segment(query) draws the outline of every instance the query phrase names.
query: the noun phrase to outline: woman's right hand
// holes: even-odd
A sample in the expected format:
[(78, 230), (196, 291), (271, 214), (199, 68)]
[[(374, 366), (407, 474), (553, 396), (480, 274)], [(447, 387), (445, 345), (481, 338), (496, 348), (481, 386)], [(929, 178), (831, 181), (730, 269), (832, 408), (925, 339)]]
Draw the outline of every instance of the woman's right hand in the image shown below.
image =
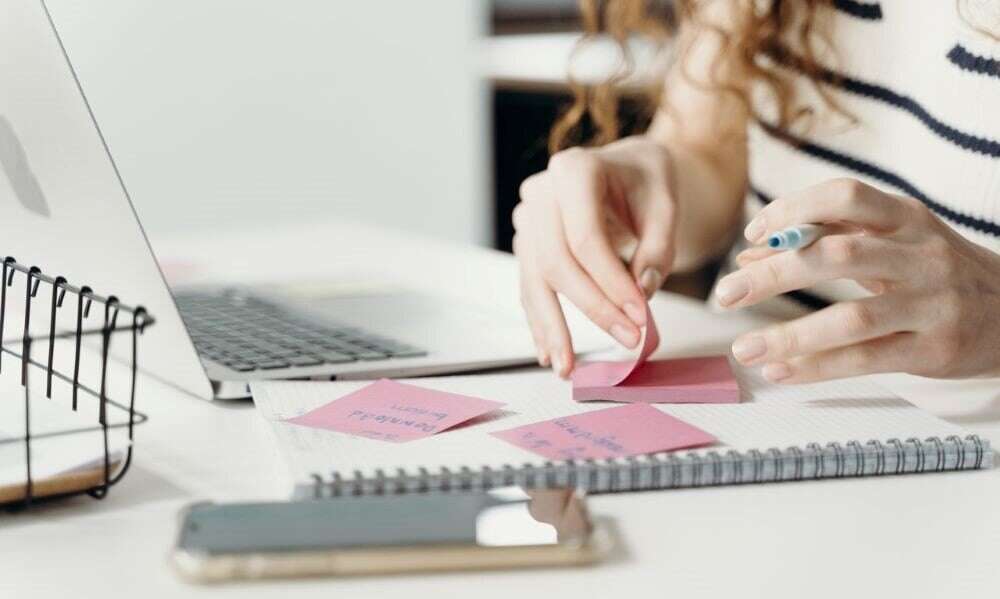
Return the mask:
[(514, 208), (513, 221), (516, 232), (513, 246), (520, 265), (520, 293), (541, 365), (551, 365), (559, 376), (566, 377), (572, 371), (574, 357), (571, 338), (556, 294), (562, 294), (594, 322), (628, 349), (636, 347), (641, 337), (640, 328), (646, 325), (644, 301), (662, 284), (672, 265), (677, 205), (674, 199), (670, 158), (665, 148), (646, 136), (634, 136), (594, 149), (573, 148), (553, 155), (546, 170), (527, 178), (520, 187), (521, 202)]

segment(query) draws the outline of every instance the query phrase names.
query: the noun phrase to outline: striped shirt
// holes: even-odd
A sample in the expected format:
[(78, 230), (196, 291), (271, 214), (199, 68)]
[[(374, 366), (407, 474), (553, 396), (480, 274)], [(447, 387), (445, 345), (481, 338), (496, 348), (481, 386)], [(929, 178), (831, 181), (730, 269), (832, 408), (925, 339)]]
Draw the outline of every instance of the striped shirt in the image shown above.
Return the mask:
[[(779, 138), (767, 125), (753, 124), (749, 133), (750, 189), (746, 205), (748, 218), (773, 198), (834, 178), (852, 177), (889, 192), (908, 195), (923, 201), (933, 212), (967, 238), (1000, 254), (1000, 0), (889, 0), (875, 1), (836, 0), (832, 32), (836, 58), (819, 58), (828, 71), (821, 84), (858, 123), (852, 124), (828, 110), (805, 131), (793, 135), (794, 142)], [(845, 280), (815, 287), (807, 291), (827, 301), (867, 295), (859, 286)], [(821, 98), (803, 76), (798, 78), (797, 101), (822, 107)], [(776, 61), (782, 68), (794, 70), (794, 57)]]

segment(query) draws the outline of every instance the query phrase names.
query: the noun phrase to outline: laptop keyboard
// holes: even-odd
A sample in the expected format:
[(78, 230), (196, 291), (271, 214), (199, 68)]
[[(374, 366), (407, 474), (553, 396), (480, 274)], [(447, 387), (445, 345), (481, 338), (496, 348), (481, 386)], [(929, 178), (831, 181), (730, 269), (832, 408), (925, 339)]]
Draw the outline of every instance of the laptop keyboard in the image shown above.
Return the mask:
[(356, 327), (321, 325), (314, 321), (294, 315), (269, 302), (251, 296), (221, 293), (215, 294), (188, 292), (174, 295), (180, 312), (197, 349), (201, 355), (237, 371), (244, 372), (345, 363), (363, 360), (379, 360), (427, 355), (422, 349), (387, 338), (370, 334)]

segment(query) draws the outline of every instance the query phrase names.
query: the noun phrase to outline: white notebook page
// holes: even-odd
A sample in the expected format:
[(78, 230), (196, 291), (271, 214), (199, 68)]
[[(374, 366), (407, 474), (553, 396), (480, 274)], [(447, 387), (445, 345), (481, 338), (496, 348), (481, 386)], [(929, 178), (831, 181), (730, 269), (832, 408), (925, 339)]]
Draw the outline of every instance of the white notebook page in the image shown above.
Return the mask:
[[(258, 382), (251, 385), (258, 412), (269, 421), (295, 481), (307, 482), (314, 473), (328, 480), (334, 471), (347, 478), (357, 472), (371, 477), (380, 469), (389, 477), (399, 469), (416, 473), (421, 467), (434, 472), (442, 467), (455, 471), (465, 466), (475, 471), (484, 466), (496, 469), (505, 465), (544, 464), (544, 458), (495, 438), (488, 433), (553, 418), (619, 405), (601, 402), (579, 403), (572, 401), (570, 383), (558, 379), (548, 371), (415, 379), (406, 382), (436, 389), (499, 401), (508, 404), (498, 413), (423, 439), (396, 444), (286, 423), (281, 420), (300, 415), (368, 384), (363, 382)], [(700, 451), (761, 450), (819, 443), (918, 438), (966, 435), (966, 431), (917, 408), (863, 377), (801, 386), (778, 386), (765, 383), (756, 372), (741, 369), (738, 373), (744, 401), (738, 404), (658, 404), (654, 407), (716, 435), (720, 443)]]

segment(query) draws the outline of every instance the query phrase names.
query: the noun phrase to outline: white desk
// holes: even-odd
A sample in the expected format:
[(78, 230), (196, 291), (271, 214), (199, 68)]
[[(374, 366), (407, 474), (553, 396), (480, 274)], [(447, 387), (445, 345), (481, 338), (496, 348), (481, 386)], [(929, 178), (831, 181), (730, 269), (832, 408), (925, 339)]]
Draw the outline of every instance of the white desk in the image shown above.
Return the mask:
[[(616, 518), (628, 550), (612, 562), (594, 568), (254, 583), (208, 588), (189, 586), (176, 579), (166, 564), (175, 533), (175, 514), (183, 504), (196, 499), (236, 500), (285, 497), (290, 487), (281, 464), (250, 404), (214, 404), (183, 396), (149, 379), (140, 386), (139, 406), (151, 419), (137, 430), (137, 452), (132, 471), (104, 502), (81, 498), (18, 515), (0, 515), (0, 598), (58, 597), (144, 599), (163, 597), (274, 597), (284, 599), (320, 597), (457, 597), (472, 592), (479, 599), (520, 595), (654, 597), (994, 597), (1000, 588), (1000, 470), (595, 496), (592, 510)], [(277, 279), (309, 274), (371, 271), (395, 276), (412, 286), (437, 285), (454, 296), (494, 297), (498, 303), (516, 302), (513, 259), (487, 250), (460, 249), (351, 226), (315, 226), (265, 231), (267, 241), (247, 233), (226, 238), (179, 240), (158, 245), (170, 255), (225, 267), (233, 278)], [(889, 382), (923, 407), (962, 424), (1000, 444), (1000, 386), (996, 381), (952, 384), (923, 382), (905, 377), (887, 377)], [(746, 316), (713, 316), (687, 299), (661, 296), (653, 306), (668, 344), (677, 352), (725, 348), (728, 339), (754, 322)], [(299, 260), (291, 259), (291, 247), (299, 248)]]

